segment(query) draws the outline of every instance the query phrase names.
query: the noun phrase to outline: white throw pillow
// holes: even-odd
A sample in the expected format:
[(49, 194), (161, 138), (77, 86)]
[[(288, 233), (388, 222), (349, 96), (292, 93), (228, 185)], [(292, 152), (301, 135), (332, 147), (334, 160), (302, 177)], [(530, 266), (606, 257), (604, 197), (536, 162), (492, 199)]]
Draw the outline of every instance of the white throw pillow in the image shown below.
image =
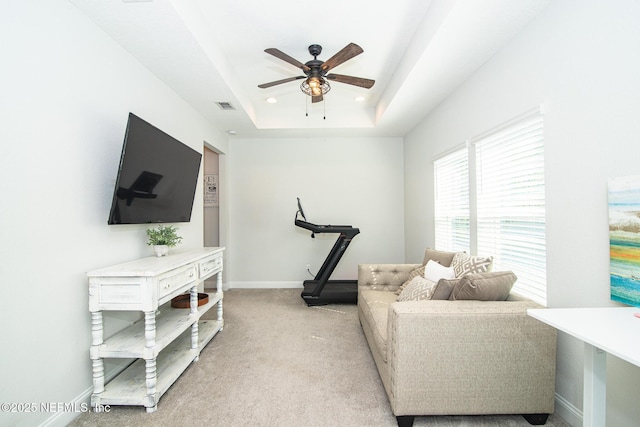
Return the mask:
[(445, 267), (438, 263), (432, 260), (429, 260), (425, 267), (425, 271), (424, 278), (430, 281), (437, 283), (441, 279), (451, 279), (455, 278), (454, 268), (450, 267)]

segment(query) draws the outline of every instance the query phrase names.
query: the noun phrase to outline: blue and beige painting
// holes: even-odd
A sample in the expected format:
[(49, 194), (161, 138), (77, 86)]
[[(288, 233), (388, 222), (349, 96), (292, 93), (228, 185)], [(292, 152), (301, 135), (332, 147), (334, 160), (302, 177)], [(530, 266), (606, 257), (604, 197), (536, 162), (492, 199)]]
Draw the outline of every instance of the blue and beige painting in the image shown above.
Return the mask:
[(610, 266), (610, 287), (612, 300), (635, 306), (640, 306), (640, 176), (612, 178), (608, 179), (609, 202)]

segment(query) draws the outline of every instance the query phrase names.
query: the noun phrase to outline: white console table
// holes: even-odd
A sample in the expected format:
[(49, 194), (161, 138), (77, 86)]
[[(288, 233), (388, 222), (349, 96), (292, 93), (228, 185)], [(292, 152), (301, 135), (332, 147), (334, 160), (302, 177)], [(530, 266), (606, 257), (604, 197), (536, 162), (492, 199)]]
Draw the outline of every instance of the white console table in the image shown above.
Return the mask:
[[(90, 405), (144, 405), (148, 412), (155, 412), (160, 398), (188, 366), (199, 357), (200, 352), (223, 327), (222, 286), (223, 254), (224, 248), (201, 248), (189, 250), (177, 251), (167, 256), (145, 258), (87, 272), (89, 280), (89, 308), (92, 318), (92, 343), (90, 351), (93, 367), (93, 392)], [(145, 317), (105, 340), (103, 336), (103, 310), (141, 311)], [(106, 385), (104, 375), (104, 358), (126, 358), (136, 360)], [(208, 303), (201, 306), (197, 303), (198, 284), (217, 273), (217, 289), (215, 294), (210, 294)], [(171, 299), (186, 292), (190, 292), (190, 309), (171, 308)], [(207, 311), (217, 305), (217, 320), (199, 320)]]
[(609, 308), (571, 308), (549, 309), (529, 309), (528, 314), (533, 317), (583, 341), (584, 345), (584, 392), (583, 425), (590, 427), (606, 426), (606, 352), (640, 367), (640, 318), (635, 318), (634, 314), (640, 312), (640, 308), (630, 307), (611, 307)]

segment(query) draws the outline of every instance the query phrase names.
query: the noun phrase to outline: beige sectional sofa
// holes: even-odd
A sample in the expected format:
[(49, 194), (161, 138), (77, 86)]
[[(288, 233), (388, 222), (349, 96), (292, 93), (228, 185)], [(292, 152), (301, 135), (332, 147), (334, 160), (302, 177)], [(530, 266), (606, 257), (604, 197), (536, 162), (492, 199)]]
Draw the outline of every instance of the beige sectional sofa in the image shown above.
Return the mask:
[[(405, 301), (398, 301), (400, 285), (408, 285), (416, 275), (424, 275), (424, 265), (434, 259), (444, 266), (449, 266), (455, 254), (427, 249), (423, 264), (360, 264), (358, 274), (358, 311), (361, 324), (399, 426), (412, 426), (414, 416), (435, 415), (499, 414), (521, 414), (532, 424), (544, 424), (554, 408), (556, 333), (554, 329), (528, 316), (527, 309), (541, 307), (533, 301), (514, 295), (504, 288), (504, 272), (467, 272), (461, 277), (439, 280), (427, 294)], [(497, 296), (500, 301), (482, 301), (472, 299), (493, 299)], [(495, 292), (495, 281), (503, 289)]]

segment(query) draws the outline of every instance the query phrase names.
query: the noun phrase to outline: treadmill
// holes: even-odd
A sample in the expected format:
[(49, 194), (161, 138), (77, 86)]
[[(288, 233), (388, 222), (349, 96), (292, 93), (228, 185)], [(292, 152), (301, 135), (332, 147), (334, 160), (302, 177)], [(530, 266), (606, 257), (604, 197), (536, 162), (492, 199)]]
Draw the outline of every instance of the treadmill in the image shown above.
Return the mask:
[(299, 199), (297, 197), (298, 207), (294, 222), (297, 226), (311, 231), (311, 237), (315, 239), (315, 234), (326, 233), (335, 233), (339, 235), (333, 247), (313, 280), (305, 280), (303, 284), (304, 288), (301, 295), (308, 306), (313, 306), (337, 303), (357, 303), (357, 280), (328, 280), (353, 238), (360, 233), (359, 229), (348, 225), (317, 225), (307, 221)]

